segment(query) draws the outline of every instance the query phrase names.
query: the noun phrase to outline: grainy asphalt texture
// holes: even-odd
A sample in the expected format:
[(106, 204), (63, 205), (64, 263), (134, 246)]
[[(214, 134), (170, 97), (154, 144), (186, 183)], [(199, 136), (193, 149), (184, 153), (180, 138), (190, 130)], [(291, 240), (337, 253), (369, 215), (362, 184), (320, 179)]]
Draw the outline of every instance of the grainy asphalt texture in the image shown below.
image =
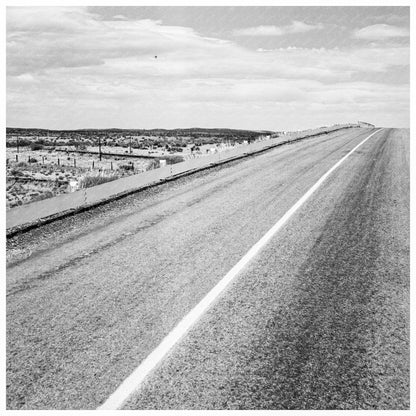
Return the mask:
[[(372, 137), (338, 168), (306, 204), (300, 209), (176, 348), (128, 403), (126, 408), (149, 409), (406, 409), (409, 403), (409, 130), (385, 130)], [(12, 238), (7, 243), (7, 404), (9, 409), (90, 409), (102, 403), (180, 320), (248, 250), (331, 166), (372, 132), (368, 129), (354, 129), (314, 138), (165, 184)]]

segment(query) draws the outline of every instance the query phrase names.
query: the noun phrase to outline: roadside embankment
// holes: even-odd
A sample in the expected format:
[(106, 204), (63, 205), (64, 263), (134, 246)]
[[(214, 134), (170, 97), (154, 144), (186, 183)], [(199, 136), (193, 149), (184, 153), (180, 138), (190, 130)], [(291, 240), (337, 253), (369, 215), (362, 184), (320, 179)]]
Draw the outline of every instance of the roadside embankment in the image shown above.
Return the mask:
[(201, 158), (187, 160), (183, 162), (163, 167), (98, 185), (90, 188), (81, 189), (69, 194), (64, 194), (51, 198), (35, 202), (8, 210), (6, 214), (6, 236), (10, 237), (22, 231), (30, 229), (66, 216), (74, 214), (111, 201), (158, 184), (168, 181), (241, 158), (249, 156), (279, 146), (319, 135), (331, 133), (343, 129), (360, 127), (355, 124), (346, 124), (320, 128), (312, 130), (302, 131), (252, 143), (205, 156)]

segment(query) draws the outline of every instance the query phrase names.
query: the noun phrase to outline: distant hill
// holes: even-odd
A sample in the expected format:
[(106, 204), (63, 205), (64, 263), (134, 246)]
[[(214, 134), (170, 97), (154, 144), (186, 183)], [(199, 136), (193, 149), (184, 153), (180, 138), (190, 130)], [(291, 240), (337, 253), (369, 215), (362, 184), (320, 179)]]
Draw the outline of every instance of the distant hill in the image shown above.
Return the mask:
[(49, 134), (54, 135), (61, 135), (66, 136), (72, 134), (82, 134), (88, 136), (116, 134), (133, 135), (144, 135), (189, 136), (195, 135), (202, 136), (239, 136), (252, 137), (257, 136), (260, 134), (272, 134), (272, 131), (260, 130), (246, 130), (222, 128), (199, 128), (195, 127), (191, 128), (165, 129), (122, 129), (118, 128), (100, 129), (85, 129), (63, 130), (59, 130), (32, 128), (24, 128), (6, 127), (6, 135), (20, 135), (25, 136), (29, 135), (46, 136)]

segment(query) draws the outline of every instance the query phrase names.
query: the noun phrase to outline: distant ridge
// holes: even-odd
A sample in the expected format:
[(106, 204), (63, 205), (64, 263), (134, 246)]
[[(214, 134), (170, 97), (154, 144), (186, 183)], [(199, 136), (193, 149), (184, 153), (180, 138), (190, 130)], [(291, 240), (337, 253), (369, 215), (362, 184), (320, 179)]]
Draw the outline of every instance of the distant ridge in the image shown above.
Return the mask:
[(258, 134), (269, 134), (274, 133), (273, 131), (261, 130), (249, 130), (225, 128), (198, 128), (200, 127), (167, 129), (160, 128), (150, 129), (127, 129), (115, 128), (99, 129), (95, 128), (73, 129), (54, 129), (32, 128), (6, 127), (6, 134), (34, 134), (45, 133), (43, 134), (52, 133), (82, 133), (97, 134), (116, 133), (137, 134), (154, 133), (152, 134), (165, 133), (173, 133), (182, 135), (195, 133), (210, 134), (227, 134), (225, 135), (234, 134), (241, 134), (245, 135)]

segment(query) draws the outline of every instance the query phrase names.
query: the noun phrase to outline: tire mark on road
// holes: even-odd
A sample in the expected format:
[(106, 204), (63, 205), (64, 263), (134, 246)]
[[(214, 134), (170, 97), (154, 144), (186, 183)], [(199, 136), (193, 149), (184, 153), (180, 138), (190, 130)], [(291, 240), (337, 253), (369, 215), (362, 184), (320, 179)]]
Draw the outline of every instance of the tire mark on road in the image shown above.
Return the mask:
[[(323, 233), (315, 244), (308, 259), (298, 274), (298, 281), (290, 307), (270, 319), (266, 327), (267, 337), (256, 341), (252, 349), (259, 352), (258, 360), (265, 364), (255, 372), (262, 381), (256, 387), (255, 406), (268, 409), (365, 409), (388, 408), (384, 396), (386, 392), (379, 386), (380, 368), (385, 372), (388, 364), (380, 362), (376, 346), (379, 338), (390, 336), (380, 333), (387, 306), (380, 302), (388, 297), (383, 293), (383, 279), (390, 279), (378, 271), (376, 266), (380, 255), (378, 232), (380, 225), (380, 212), (383, 208), (382, 199), (386, 166), (386, 142), (389, 132), (384, 132), (375, 145), (375, 152), (364, 173), (358, 173), (344, 199), (339, 202), (327, 222)], [(236, 386), (231, 379), (230, 389), (231, 403), (239, 403), (239, 396), (232, 393), (251, 388), (249, 385), (241, 386), (241, 377)], [(401, 327), (400, 320), (407, 317), (390, 311), (395, 320), (391, 323), (396, 327)], [(250, 408), (250, 401), (239, 404), (242, 408)], [(399, 377), (406, 378), (405, 370)], [(406, 406), (406, 396), (401, 402)], [(403, 338), (404, 349), (407, 341)]]

